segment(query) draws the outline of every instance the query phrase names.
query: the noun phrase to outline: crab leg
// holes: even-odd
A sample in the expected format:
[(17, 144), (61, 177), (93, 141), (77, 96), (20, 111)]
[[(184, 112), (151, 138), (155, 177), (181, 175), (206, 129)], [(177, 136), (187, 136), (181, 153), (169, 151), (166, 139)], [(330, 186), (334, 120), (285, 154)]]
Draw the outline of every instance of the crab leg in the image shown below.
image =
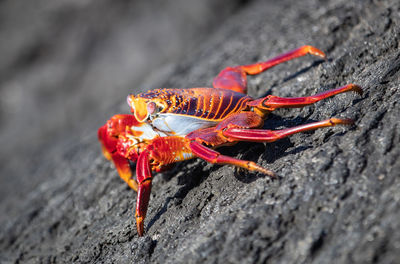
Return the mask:
[(314, 55), (322, 58), (325, 59), (326, 57), (325, 53), (318, 49), (312, 46), (307, 45), (301, 47), (294, 50), (278, 56), (265, 62), (258, 63), (241, 66), (238, 66), (248, 74), (253, 75), (258, 74), (272, 67), (284, 62), (300, 57), (304, 56), (308, 54)]
[(346, 125), (354, 123), (349, 119), (344, 119), (332, 118), (329, 119), (312, 123), (285, 129), (272, 131), (274, 130), (253, 129), (239, 128), (229, 128), (223, 131), (223, 135), (230, 139), (234, 139), (238, 141), (264, 142), (272, 142), (286, 137), (297, 133), (302, 132), (318, 129), (318, 128), (329, 127), (337, 125)]
[(314, 47), (306, 45), (294, 50), (276, 57), (267, 61), (246, 65), (237, 66), (233, 67), (228, 67), (221, 71), (218, 76), (214, 80), (212, 85), (216, 88), (220, 88), (232, 90), (237, 92), (246, 93), (247, 91), (247, 81), (246, 74), (253, 75), (261, 73), (266, 70), (281, 63), (300, 57), (304, 56), (308, 54), (314, 55), (326, 59), (325, 53), (320, 50)]
[(136, 171), (136, 175), (138, 182), (138, 190), (136, 208), (136, 214), (135, 214), (137, 226), (138, 235), (141, 236), (143, 235), (144, 227), (144, 220), (146, 216), (151, 191), (152, 183), (152, 176), (149, 161), (149, 152), (145, 149), (140, 155), (137, 162)]
[(294, 108), (303, 107), (317, 102), (323, 99), (342, 93), (352, 91), (357, 93), (361, 95), (362, 94), (362, 90), (360, 86), (353, 84), (349, 84), (342, 87), (326, 91), (322, 93), (311, 96), (303, 97), (292, 98), (288, 98), (273, 96), (272, 95), (252, 101), (246, 104), (252, 107), (256, 107), (270, 111), (271, 111), (277, 108)]
[(257, 171), (264, 174), (274, 177), (275, 176), (273, 172), (262, 167), (251, 161), (248, 161), (237, 159), (220, 154), (220, 153), (209, 148), (196, 141), (191, 141), (189, 145), (193, 153), (200, 158), (201, 158), (208, 162), (215, 164), (228, 164), (244, 168), (250, 171)]

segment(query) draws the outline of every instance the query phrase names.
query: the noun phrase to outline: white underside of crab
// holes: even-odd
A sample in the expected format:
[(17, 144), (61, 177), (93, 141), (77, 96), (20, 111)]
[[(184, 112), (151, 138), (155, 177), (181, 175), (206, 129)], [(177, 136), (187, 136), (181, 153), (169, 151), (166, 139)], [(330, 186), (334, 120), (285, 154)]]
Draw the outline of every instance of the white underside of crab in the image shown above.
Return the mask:
[(195, 117), (172, 114), (159, 114), (156, 118), (152, 119), (151, 124), (152, 126), (161, 132), (163, 132), (168, 135), (173, 136), (171, 135), (178, 136), (185, 136), (191, 132), (198, 129), (210, 127), (214, 126), (219, 122), (213, 121), (200, 119)]

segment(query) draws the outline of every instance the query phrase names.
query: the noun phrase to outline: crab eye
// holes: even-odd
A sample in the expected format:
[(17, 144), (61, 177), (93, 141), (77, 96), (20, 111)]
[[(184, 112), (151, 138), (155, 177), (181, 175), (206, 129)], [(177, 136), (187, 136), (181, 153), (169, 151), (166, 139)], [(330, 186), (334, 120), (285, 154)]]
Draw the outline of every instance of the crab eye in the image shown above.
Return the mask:
[(147, 110), (150, 115), (154, 114), (155, 113), (157, 109), (157, 105), (153, 102), (149, 102), (147, 105)]

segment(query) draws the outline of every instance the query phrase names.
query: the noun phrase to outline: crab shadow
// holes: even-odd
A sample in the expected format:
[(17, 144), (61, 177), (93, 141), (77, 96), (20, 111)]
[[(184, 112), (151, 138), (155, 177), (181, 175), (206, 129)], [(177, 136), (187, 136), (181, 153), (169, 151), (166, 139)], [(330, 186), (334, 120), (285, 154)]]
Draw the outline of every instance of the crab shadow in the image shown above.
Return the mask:
[(178, 183), (181, 187), (177, 190), (173, 196), (167, 197), (162, 207), (148, 223), (147, 229), (150, 229), (155, 222), (159, 220), (162, 215), (166, 212), (171, 202), (178, 204), (184, 199), (191, 190), (198, 186), (204, 181), (208, 178), (209, 173), (205, 174), (202, 166), (193, 166), (190, 168), (186, 165), (194, 161), (187, 161), (181, 163), (170, 171), (164, 172), (162, 176), (164, 180), (168, 181), (174, 177), (179, 173), (184, 174), (178, 176)]
[[(292, 80), (303, 74), (307, 72), (313, 68), (325, 62), (324, 60), (317, 60), (310, 65), (305, 67), (286, 77), (281, 80), (283, 81), (279, 81), (271, 85), (271, 87), (264, 92), (261, 97), (266, 97), (264, 96), (272, 95), (272, 88), (274, 88)], [(330, 60), (331, 59), (327, 60), (330, 61)]]
[[(301, 69), (290, 75), (289, 76), (284, 78), (282, 82), (284, 83), (296, 78), (302, 74), (306, 73), (307, 72), (313, 68), (325, 62), (325, 60), (317, 60), (312, 63), (312, 64)], [(330, 61), (330, 59), (327, 60)]]

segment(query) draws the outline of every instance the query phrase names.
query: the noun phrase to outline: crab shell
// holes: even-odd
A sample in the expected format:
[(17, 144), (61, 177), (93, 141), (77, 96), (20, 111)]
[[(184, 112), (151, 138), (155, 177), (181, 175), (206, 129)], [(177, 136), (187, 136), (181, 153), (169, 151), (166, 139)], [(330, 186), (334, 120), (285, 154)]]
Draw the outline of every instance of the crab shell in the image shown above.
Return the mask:
[(179, 89), (159, 89), (153, 90), (137, 95), (128, 95), (127, 102), (136, 119), (141, 122), (148, 122), (156, 129), (164, 132), (170, 135), (185, 136), (191, 132), (203, 128), (211, 127), (215, 126), (229, 115), (235, 114), (241, 111), (245, 110), (247, 103), (253, 99), (245, 94), (230, 90), (207, 88), (199, 87), (201, 88)]

